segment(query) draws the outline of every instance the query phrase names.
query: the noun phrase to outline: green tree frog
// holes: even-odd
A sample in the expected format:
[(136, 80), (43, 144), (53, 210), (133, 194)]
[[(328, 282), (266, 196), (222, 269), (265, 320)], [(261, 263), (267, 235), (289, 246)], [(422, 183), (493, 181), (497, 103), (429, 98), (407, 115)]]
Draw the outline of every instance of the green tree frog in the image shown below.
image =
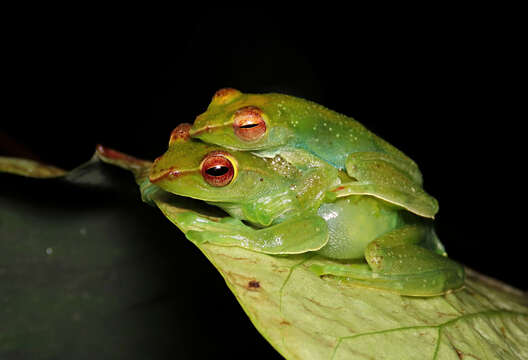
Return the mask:
[(396, 148), (371, 132), (353, 118), (342, 115), (310, 101), (282, 94), (246, 94), (234, 89), (226, 88), (216, 92), (206, 111), (197, 117), (190, 131), (190, 136), (212, 144), (219, 145), (227, 149), (249, 151), (261, 157), (272, 157), (277, 154), (290, 161), (287, 155), (294, 149), (303, 149), (341, 170), (345, 169), (348, 174), (354, 181), (341, 189), (345, 194), (371, 195), (392, 203), (404, 206), (410, 211), (421, 216), (433, 218), (438, 209), (438, 202), (432, 197), (424, 196), (422, 189), (422, 175), (416, 163)]
[(217, 222), (194, 213), (182, 213), (176, 221), (185, 226), (187, 238), (195, 242), (206, 242), (226, 246), (237, 246), (272, 255), (281, 255), (314, 252), (325, 257), (340, 260), (329, 265), (320, 262), (311, 266), (312, 270), (319, 275), (340, 276), (364, 286), (383, 289), (411, 296), (433, 296), (462, 287), (464, 280), (464, 270), (460, 265), (448, 258), (432, 227), (432, 220), (415, 215), (402, 207), (373, 196), (341, 193), (337, 195), (335, 190), (352, 181), (348, 175), (306, 151), (293, 150), (287, 154), (293, 163), (278, 155), (272, 158), (260, 157), (246, 151), (235, 151), (189, 138), (189, 124), (182, 124), (173, 131), (167, 152), (154, 162), (149, 178), (152, 183), (171, 193), (200, 200), (221, 208), (229, 215)]

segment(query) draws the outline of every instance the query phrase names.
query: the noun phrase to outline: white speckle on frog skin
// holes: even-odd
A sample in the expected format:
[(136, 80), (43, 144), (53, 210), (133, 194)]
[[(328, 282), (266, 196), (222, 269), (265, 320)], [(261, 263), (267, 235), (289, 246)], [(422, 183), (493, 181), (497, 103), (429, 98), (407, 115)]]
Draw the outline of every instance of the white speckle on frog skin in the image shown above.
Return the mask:
[(81, 227), (79, 231), (80, 235), (85, 236), (86, 236), (87, 232), (86, 228), (85, 227)]
[(49, 247), (45, 249), (45, 251), (47, 255), (52, 255), (53, 253), (53, 248)]
[(338, 212), (334, 211), (328, 211), (330, 212), (326, 213), (322, 216), (325, 221), (336, 218), (339, 215)]

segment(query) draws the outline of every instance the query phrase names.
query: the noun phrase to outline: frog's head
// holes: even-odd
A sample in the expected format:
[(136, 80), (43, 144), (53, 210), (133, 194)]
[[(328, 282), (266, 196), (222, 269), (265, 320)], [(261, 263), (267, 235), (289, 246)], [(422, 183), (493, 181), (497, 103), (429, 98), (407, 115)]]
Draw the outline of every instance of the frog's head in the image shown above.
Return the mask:
[(293, 137), (293, 132), (290, 127), (288, 105), (290, 96), (279, 94), (244, 94), (237, 90), (229, 88), (225, 88), (217, 91), (205, 112), (197, 117), (190, 131), (190, 136), (212, 144), (216, 144), (230, 149), (245, 150), (256, 150), (277, 147), (285, 144)]
[(172, 193), (205, 201), (239, 203), (246, 202), (268, 195), (272, 192), (276, 192), (278, 187), (287, 181), (276, 174), (267, 160), (260, 158), (249, 153), (227, 150), (217, 145), (207, 144), (189, 137), (190, 124), (181, 124), (172, 132), (168, 151), (154, 161), (149, 178), (151, 182)]

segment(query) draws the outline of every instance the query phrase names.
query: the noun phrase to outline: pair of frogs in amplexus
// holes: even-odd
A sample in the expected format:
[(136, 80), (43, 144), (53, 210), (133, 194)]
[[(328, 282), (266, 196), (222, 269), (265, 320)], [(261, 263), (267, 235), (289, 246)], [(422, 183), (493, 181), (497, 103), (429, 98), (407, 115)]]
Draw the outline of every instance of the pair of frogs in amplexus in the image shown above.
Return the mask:
[(179, 219), (187, 230), (185, 234), (190, 241), (241, 247), (266, 254), (281, 255), (313, 252), (336, 261), (315, 263), (309, 268), (317, 274), (341, 277), (353, 283), (410, 296), (434, 296), (460, 288), (464, 282), (464, 268), (448, 257), (433, 228), (433, 219), (438, 209), (438, 202), (423, 190), (421, 172), (413, 160), (353, 119), (306, 100), (282, 94), (244, 94), (234, 89), (222, 89), (215, 94), (205, 113), (198, 116), (193, 125), (181, 124), (171, 134), (168, 151), (154, 162), (149, 178), (151, 183), (171, 193), (204, 201), (222, 209), (229, 215), (217, 222), (193, 212), (186, 213)]

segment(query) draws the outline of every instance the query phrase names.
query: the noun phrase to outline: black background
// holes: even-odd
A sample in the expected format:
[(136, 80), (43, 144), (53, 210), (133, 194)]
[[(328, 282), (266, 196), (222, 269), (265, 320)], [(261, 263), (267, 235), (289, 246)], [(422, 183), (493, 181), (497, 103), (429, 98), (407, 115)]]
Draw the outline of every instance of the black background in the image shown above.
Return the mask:
[[(102, 10), (90, 16), (79, 9), (65, 16), (22, 17), (8, 32), (4, 50), (3, 83), (5, 104), (0, 124), (0, 151), (5, 155), (29, 157), (70, 169), (89, 159), (97, 142), (141, 158), (152, 159), (165, 151), (170, 132), (179, 122), (190, 122), (206, 108), (215, 91), (223, 87), (234, 87), (244, 92), (282, 92), (311, 99), (339, 112), (352, 116), (415, 160), (423, 171), (426, 190), (440, 201), (440, 211), (437, 217), (437, 231), (451, 257), (478, 271), (523, 289), (527, 288), (525, 277), (525, 165), (524, 130), (525, 112), (520, 110), (525, 94), (520, 55), (521, 46), (515, 16), (492, 9), (402, 9), (405, 16), (387, 9), (373, 13), (346, 10), (286, 11), (257, 9), (205, 9), (192, 11), (160, 9), (156, 15), (128, 12), (123, 9), (110, 14)], [(191, 264), (200, 254), (193, 252), (194, 256), (183, 256)], [(421, 11), (417, 17), (412, 11)]]

